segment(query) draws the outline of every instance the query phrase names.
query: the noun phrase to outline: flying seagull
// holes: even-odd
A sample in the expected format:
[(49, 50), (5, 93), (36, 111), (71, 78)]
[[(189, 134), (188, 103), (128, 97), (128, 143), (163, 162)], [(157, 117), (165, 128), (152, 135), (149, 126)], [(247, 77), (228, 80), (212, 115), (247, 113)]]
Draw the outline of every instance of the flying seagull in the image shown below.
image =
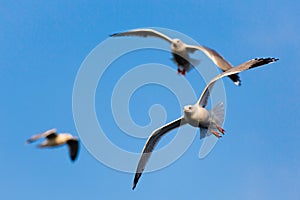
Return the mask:
[(223, 124), (224, 116), (224, 110), (223, 103), (218, 103), (213, 109), (209, 111), (205, 108), (207, 105), (209, 96), (212, 89), (216, 81), (226, 76), (234, 74), (253, 68), (277, 61), (279, 59), (271, 58), (259, 58), (250, 60), (240, 65), (218, 75), (211, 80), (207, 85), (203, 91), (197, 103), (193, 105), (189, 105), (185, 106), (183, 110), (184, 112), (183, 116), (159, 128), (152, 132), (147, 141), (143, 149), (136, 171), (135, 175), (132, 189), (135, 189), (137, 183), (139, 179), (143, 172), (147, 162), (152, 154), (153, 150), (163, 136), (170, 131), (186, 124), (190, 124), (192, 126), (200, 128), (200, 139), (212, 134), (219, 138), (224, 134), (225, 130), (220, 126)]
[[(173, 39), (162, 33), (152, 29), (135, 29), (124, 32), (117, 33), (110, 35), (111, 37), (126, 36), (130, 36), (153, 37), (157, 37), (163, 39), (171, 44), (171, 49), (173, 57), (173, 62), (174, 60), (178, 67), (178, 73), (183, 75), (192, 68), (193, 65), (197, 65), (199, 62), (199, 60), (196, 60), (189, 57), (189, 53), (193, 53), (197, 50), (201, 51), (207, 55), (214, 63), (216, 65), (223, 71), (227, 71), (233, 67), (233, 65), (223, 58), (219, 53), (214, 50), (204, 46), (188, 45), (184, 43), (179, 39)], [(238, 74), (232, 74), (228, 76), (236, 85), (240, 85), (241, 83), (240, 79)]]
[(51, 129), (43, 133), (32, 136), (31, 138), (26, 141), (27, 144), (31, 143), (39, 139), (44, 138), (46, 139), (43, 143), (38, 146), (38, 147), (42, 148), (49, 147), (55, 147), (67, 144), (69, 148), (69, 152), (71, 160), (74, 161), (76, 160), (78, 153), (79, 146), (79, 142), (77, 138), (68, 133), (63, 133), (57, 134), (56, 129)]

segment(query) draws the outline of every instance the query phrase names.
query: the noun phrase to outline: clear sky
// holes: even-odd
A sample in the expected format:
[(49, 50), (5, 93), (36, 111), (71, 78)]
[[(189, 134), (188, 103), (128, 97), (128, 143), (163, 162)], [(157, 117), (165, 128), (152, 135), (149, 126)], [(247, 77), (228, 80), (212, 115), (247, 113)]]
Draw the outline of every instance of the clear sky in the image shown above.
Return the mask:
[[(300, 3), (294, 0), (278, 1), (173, 1), (107, 1), (88, 3), (84, 1), (6, 1), (0, 0), (0, 86), (2, 93), (0, 119), (2, 123), (0, 146), (0, 177), (1, 198), (9, 199), (155, 199), (300, 199), (300, 134), (299, 130), (300, 98), (298, 73), (300, 68), (298, 60), (300, 53)], [(69, 132), (79, 137), (73, 117), (72, 104), (73, 87), (79, 68), (84, 60), (95, 47), (112, 33), (140, 27), (159, 27), (172, 29), (185, 34), (202, 44), (217, 50), (234, 65), (256, 57), (278, 57), (279, 62), (241, 74), (242, 86), (237, 88), (228, 78), (224, 79), (226, 94), (226, 118), (224, 126), (227, 133), (217, 144), (211, 153), (203, 159), (198, 159), (198, 152), (202, 143), (199, 139), (199, 131), (189, 149), (175, 162), (164, 169), (143, 175), (135, 191), (131, 190), (133, 174), (112, 169), (99, 162), (82, 144), (78, 160), (74, 163), (69, 162), (66, 147), (50, 150), (41, 150), (32, 145), (25, 145), (25, 140), (32, 135), (55, 127), (60, 132)], [(137, 139), (124, 133), (114, 122), (110, 108), (111, 91), (120, 77), (136, 65), (154, 62), (164, 64), (175, 70), (176, 66), (170, 61), (171, 55), (166, 52), (140, 51), (133, 53), (108, 69), (97, 89), (95, 105), (99, 122), (109, 138), (120, 147), (137, 153), (141, 152), (146, 139)], [(149, 123), (148, 109), (154, 104), (161, 104), (165, 109), (167, 122), (182, 116), (182, 110), (175, 97), (168, 89), (153, 85), (147, 85), (134, 92), (129, 104), (132, 116), (136, 123), (142, 126)], [(198, 97), (206, 85), (193, 69), (186, 77)], [(161, 144), (167, 144), (173, 137), (167, 137)]]

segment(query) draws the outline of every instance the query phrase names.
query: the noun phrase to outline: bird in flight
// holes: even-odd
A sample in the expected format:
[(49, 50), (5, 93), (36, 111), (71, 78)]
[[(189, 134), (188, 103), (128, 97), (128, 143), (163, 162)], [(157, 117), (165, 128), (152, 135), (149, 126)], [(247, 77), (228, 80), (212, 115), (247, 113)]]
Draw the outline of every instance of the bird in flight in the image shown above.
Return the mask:
[(220, 74), (213, 78), (207, 85), (203, 91), (197, 103), (193, 105), (189, 105), (185, 106), (183, 110), (184, 114), (179, 118), (153, 131), (149, 137), (143, 149), (136, 171), (135, 175), (132, 189), (135, 189), (137, 183), (143, 172), (147, 162), (149, 159), (155, 147), (163, 136), (170, 131), (186, 124), (190, 124), (191, 126), (200, 128), (200, 138), (203, 138), (207, 136), (212, 134), (219, 138), (225, 132), (222, 126), (224, 119), (224, 108), (222, 102), (218, 103), (212, 110), (208, 111), (205, 107), (207, 106), (210, 93), (216, 81), (226, 76), (236, 74), (249, 69), (264, 65), (270, 63), (275, 62), (279, 59), (271, 58), (258, 58), (247, 61), (236, 67), (232, 68), (227, 71)]
[[(178, 73), (183, 75), (193, 67), (199, 63), (199, 60), (194, 59), (190, 58), (189, 53), (193, 53), (198, 50), (201, 51), (213, 61), (215, 65), (217, 65), (223, 72), (232, 69), (233, 65), (223, 58), (219, 53), (212, 49), (208, 47), (197, 45), (189, 45), (184, 43), (178, 38), (173, 39), (162, 33), (158, 31), (151, 29), (135, 29), (124, 32), (117, 33), (110, 35), (111, 37), (128, 36), (152, 37), (157, 37), (163, 39), (171, 44), (171, 51), (173, 56), (172, 60), (177, 64), (178, 68)], [(229, 75), (227, 76), (237, 85), (241, 85), (241, 81), (237, 73)]]
[(25, 142), (28, 144), (33, 142), (39, 139), (43, 138), (47, 139), (37, 147), (43, 148), (48, 147), (54, 147), (61, 146), (65, 144), (67, 144), (68, 145), (70, 158), (73, 161), (75, 161), (77, 157), (79, 148), (79, 142), (77, 138), (68, 133), (59, 133), (58, 135), (56, 129), (51, 129), (47, 131), (46, 132), (35, 135), (34, 135), (29, 139)]

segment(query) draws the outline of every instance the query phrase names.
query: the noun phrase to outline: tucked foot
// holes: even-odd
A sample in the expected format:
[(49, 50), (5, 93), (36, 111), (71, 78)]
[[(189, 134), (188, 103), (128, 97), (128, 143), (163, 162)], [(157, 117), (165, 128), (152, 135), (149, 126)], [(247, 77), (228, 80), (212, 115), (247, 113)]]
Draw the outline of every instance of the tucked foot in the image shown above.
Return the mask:
[(217, 138), (221, 138), (221, 135), (217, 132), (213, 130), (211, 130), (209, 131), (217, 137)]
[(177, 71), (178, 73), (179, 74), (180, 74), (184, 76), (185, 76), (186, 72), (186, 70), (185, 69), (181, 70), (179, 67)]
[(177, 74), (182, 74), (182, 71), (179, 67), (177, 71), (179, 73)]
[(223, 135), (225, 132), (225, 130), (221, 127), (217, 126), (218, 131), (222, 133)]
[(181, 72), (181, 73), (184, 77), (186, 74), (186, 70), (184, 68)]

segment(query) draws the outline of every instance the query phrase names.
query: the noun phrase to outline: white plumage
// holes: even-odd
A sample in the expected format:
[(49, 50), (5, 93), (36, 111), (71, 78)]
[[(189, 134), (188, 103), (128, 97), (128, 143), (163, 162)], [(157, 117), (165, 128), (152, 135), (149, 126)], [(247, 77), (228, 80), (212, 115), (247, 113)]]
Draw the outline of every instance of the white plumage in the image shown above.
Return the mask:
[[(209, 57), (214, 63), (216, 65), (223, 71), (230, 70), (233, 66), (217, 52), (214, 50), (204, 46), (188, 45), (184, 43), (179, 39), (173, 39), (162, 33), (152, 29), (135, 29), (124, 32), (116, 33), (109, 36), (115, 37), (124, 36), (129, 36), (152, 37), (157, 37), (163, 39), (171, 44), (171, 49), (173, 57), (173, 62), (174, 60), (178, 67), (178, 73), (185, 75), (185, 72), (190, 70), (191, 68), (199, 63), (199, 60), (194, 59), (190, 58), (189, 53), (193, 53), (198, 50), (201, 51)], [(238, 74), (232, 74), (227, 76), (237, 85), (241, 84), (240, 78), (239, 78)]]
[(210, 112), (205, 108), (207, 105), (209, 96), (212, 89), (216, 81), (226, 76), (234, 74), (253, 68), (277, 61), (279, 59), (271, 58), (262, 58), (250, 60), (236, 67), (232, 68), (227, 71), (220, 74), (213, 78), (207, 85), (203, 91), (197, 103), (193, 105), (188, 105), (184, 107), (184, 114), (179, 118), (159, 128), (152, 132), (147, 141), (143, 149), (142, 154), (139, 161), (134, 179), (133, 185), (133, 189), (135, 188), (138, 181), (155, 147), (163, 136), (170, 131), (183, 125), (188, 124), (195, 127), (199, 127), (201, 132), (200, 134), (200, 138), (204, 138), (210, 134), (214, 134), (217, 138), (221, 137), (220, 133), (224, 135), (224, 129), (221, 127), (223, 123), (224, 117), (224, 108), (223, 103), (217, 104)]
[(79, 146), (79, 142), (77, 138), (68, 133), (62, 133), (58, 134), (56, 133), (56, 129), (51, 129), (43, 133), (38, 134), (33, 136), (29, 139), (28, 138), (27, 143), (31, 143), (39, 139), (43, 138), (47, 139), (46, 140), (38, 146), (41, 148), (50, 147), (54, 147), (61, 146), (67, 144), (69, 148), (69, 152), (71, 160), (74, 161), (76, 160), (78, 153)]

